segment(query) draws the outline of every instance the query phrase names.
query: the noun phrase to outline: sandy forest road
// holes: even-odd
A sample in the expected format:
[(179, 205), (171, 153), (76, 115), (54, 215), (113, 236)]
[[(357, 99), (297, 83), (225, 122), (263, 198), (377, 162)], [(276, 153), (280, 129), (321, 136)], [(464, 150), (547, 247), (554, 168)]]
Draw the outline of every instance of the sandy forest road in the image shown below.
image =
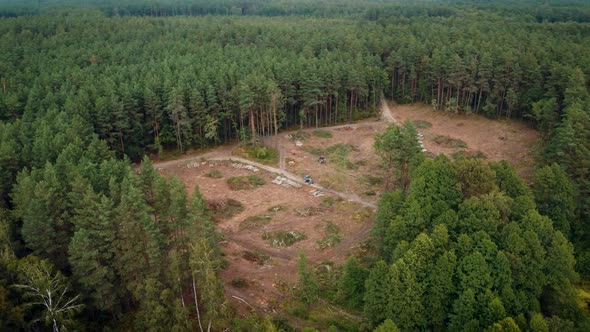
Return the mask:
[(392, 114), (387, 102), (385, 99), (382, 99), (381, 102), (382, 119), (388, 122), (389, 123), (398, 124), (397, 120), (396, 120)]

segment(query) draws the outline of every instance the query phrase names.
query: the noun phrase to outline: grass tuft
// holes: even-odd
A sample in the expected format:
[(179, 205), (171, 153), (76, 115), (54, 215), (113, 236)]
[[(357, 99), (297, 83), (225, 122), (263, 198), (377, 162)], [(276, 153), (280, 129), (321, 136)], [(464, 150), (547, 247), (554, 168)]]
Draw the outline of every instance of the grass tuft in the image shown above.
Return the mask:
[(249, 285), (247, 281), (243, 278), (239, 277), (241, 278), (235, 278), (231, 280), (231, 285), (236, 288), (247, 288)]
[(306, 132), (299, 130), (298, 131), (292, 134), (291, 135), (290, 140), (293, 141), (303, 141), (311, 136), (310, 135), (310, 134)]
[(274, 215), (274, 214), (270, 213), (268, 214), (261, 214), (253, 216), (248, 217), (243, 221), (240, 223), (239, 228), (241, 230), (245, 230), (254, 229), (268, 224), (273, 219)]
[(259, 265), (264, 265), (266, 261), (267, 261), (271, 258), (267, 255), (256, 252), (248, 251), (244, 251), (242, 255), (242, 258), (248, 261), (255, 263)]
[(232, 177), (227, 180), (227, 182), (231, 190), (250, 190), (263, 185), (266, 183), (263, 179), (257, 176), (253, 175), (245, 176)]
[(313, 133), (314, 136), (321, 138), (328, 138), (328, 139), (333, 137), (332, 133), (328, 131), (324, 130), (315, 130)]
[(463, 148), (463, 149), (467, 148), (467, 144), (463, 141), (459, 139), (453, 138), (449, 136), (439, 135), (438, 135), (432, 139), (433, 142), (445, 148)]
[(279, 161), (279, 152), (275, 149), (270, 147), (264, 146), (257, 144), (248, 145), (232, 151), (232, 154), (240, 157), (256, 161), (257, 162), (268, 165), (277, 165)]
[[(344, 144), (340, 143), (331, 146), (325, 149), (317, 147), (313, 147), (305, 149), (307, 151), (312, 154), (319, 156), (320, 155), (325, 155), (329, 158), (328, 162), (334, 164), (337, 168), (349, 170), (355, 170), (359, 168), (359, 164), (352, 162), (348, 159), (348, 155), (353, 151), (358, 151), (358, 149), (353, 146), (349, 144)], [(364, 164), (361, 160), (360, 165)]]
[(235, 215), (241, 213), (244, 209), (244, 205), (238, 201), (233, 199), (229, 199), (225, 200), (211, 200), (207, 201), (207, 205), (212, 213), (215, 220), (226, 219), (230, 219)]
[(463, 150), (459, 150), (454, 152), (451, 156), (456, 160), (468, 158), (467, 159), (471, 158), (474, 159), (487, 159), (487, 157), (482, 151), (478, 150), (474, 151)]
[(276, 212), (287, 211), (288, 208), (286, 206), (282, 205), (276, 205), (271, 207), (266, 211), (271, 212)]
[(324, 232), (325, 236), (320, 240), (316, 241), (321, 250), (333, 247), (340, 243), (342, 239), (339, 234), (340, 230), (338, 226), (334, 225), (332, 222), (328, 222), (324, 228)]
[(262, 238), (268, 242), (271, 246), (276, 247), (288, 247), (299, 241), (303, 240), (307, 237), (303, 232), (297, 231), (278, 231), (276, 232), (267, 232), (263, 233)]
[(214, 170), (216, 169), (212, 170), (211, 170), (205, 173), (204, 176), (207, 177), (216, 179), (224, 177), (223, 176), (223, 174), (218, 170)]

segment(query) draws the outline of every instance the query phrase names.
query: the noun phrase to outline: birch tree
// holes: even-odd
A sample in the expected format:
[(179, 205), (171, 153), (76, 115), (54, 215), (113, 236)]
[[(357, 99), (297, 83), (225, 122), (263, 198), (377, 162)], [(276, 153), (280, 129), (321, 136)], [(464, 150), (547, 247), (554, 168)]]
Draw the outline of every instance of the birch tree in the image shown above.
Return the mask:
[(55, 271), (52, 265), (47, 260), (39, 260), (35, 258), (22, 262), (20, 274), (22, 281), (14, 286), (21, 289), (25, 292), (23, 297), (27, 299), (30, 306), (42, 306), (42, 316), (36, 319), (52, 327), (52, 332), (58, 332), (73, 322), (72, 317), (83, 308), (79, 301), (80, 294), (73, 295), (68, 286), (66, 278), (58, 271)]

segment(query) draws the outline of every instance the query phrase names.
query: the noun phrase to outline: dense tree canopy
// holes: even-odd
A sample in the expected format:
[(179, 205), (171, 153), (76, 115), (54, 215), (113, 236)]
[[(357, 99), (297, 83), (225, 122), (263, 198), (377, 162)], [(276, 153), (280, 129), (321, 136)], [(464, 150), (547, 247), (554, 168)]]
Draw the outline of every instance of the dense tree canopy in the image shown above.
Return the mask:
[[(376, 325), (389, 318), (403, 331), (421, 330), (527, 330), (529, 325), (542, 326), (552, 323), (542, 316), (571, 322), (583, 331), (590, 322), (577, 305), (572, 284), (579, 279), (574, 267), (575, 263), (573, 246), (548, 217), (540, 215), (533, 204), (525, 213), (513, 213), (520, 200), (498, 189), (503, 187), (503, 179), (495, 175), (494, 168), (507, 168), (504, 164), (490, 166), (477, 158), (452, 162), (445, 157), (438, 157), (432, 161), (427, 160), (415, 169), (409, 194), (401, 198), (397, 195), (383, 196), (380, 207), (389, 210), (391, 204), (400, 207), (395, 216), (383, 216), (376, 235), (382, 246), (381, 261), (371, 269), (365, 285), (365, 313)], [(479, 179), (477, 190), (460, 191), (456, 188), (473, 188), (472, 179)], [(441, 185), (423, 186), (425, 177)], [(519, 194), (530, 197), (532, 193), (526, 190)], [(446, 190), (442, 180), (449, 184)]]
[[(179, 180), (160, 177), (147, 158), (135, 172), (129, 161), (140, 161), (144, 155), (215, 145), (237, 139), (250, 141), (288, 127), (325, 126), (373, 115), (382, 97), (397, 99), (398, 103), (425, 102), (442, 112), (478, 113), (490, 117), (522, 117), (538, 127), (543, 139), (539, 166), (530, 189), (506, 162), (487, 164), (477, 160), (424, 159), (416, 145), (413, 126), (392, 127), (376, 141), (384, 164), (400, 166), (401, 190), (386, 192), (381, 198), (374, 233), (378, 241), (378, 262), (347, 261), (335, 293), (339, 303), (363, 313), (379, 331), (414, 330), (584, 330), (589, 324), (574, 302), (574, 281), (590, 278), (590, 92), (590, 8), (584, 0), (519, 1), (453, 0), (392, 1), (378, 0), (228, 0), (18, 1), (0, 0), (0, 318), (0, 330), (59, 328), (117, 329), (156, 330), (163, 327), (174, 331), (232, 327), (245, 330), (273, 328), (269, 321), (228, 321), (222, 286), (216, 278), (221, 262), (214, 226), (198, 188), (190, 197)], [(60, 290), (69, 305), (68, 316), (31, 302), (40, 286)], [(300, 260), (301, 298), (311, 303), (317, 299), (318, 283), (305, 259)]]

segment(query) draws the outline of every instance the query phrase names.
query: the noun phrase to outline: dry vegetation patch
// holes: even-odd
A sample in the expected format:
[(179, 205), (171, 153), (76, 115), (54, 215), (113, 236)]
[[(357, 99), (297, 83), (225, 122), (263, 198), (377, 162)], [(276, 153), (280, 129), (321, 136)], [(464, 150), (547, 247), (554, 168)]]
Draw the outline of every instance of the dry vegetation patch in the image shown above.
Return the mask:
[(464, 149), (467, 148), (467, 144), (463, 141), (459, 139), (448, 136), (442, 135), (437, 135), (431, 140), (435, 143), (445, 148), (460, 148)]
[(231, 190), (250, 190), (263, 185), (266, 183), (264, 179), (255, 175), (249, 175), (247, 176), (242, 176), (232, 177), (227, 180), (228, 185)]
[(313, 135), (320, 138), (332, 138), (333, 136), (331, 132), (326, 130), (322, 130), (318, 129), (313, 132)]
[(506, 160), (516, 168), (518, 174), (530, 179), (534, 173), (535, 157), (534, 147), (539, 141), (539, 133), (526, 122), (513, 119), (509, 120), (502, 119), (494, 120), (477, 115), (453, 114), (446, 112), (434, 111), (430, 105), (418, 104), (397, 105), (390, 103), (391, 113), (398, 122), (402, 123), (407, 120), (413, 121), (416, 126), (421, 121), (431, 123), (432, 127), (424, 128), (418, 128), (420, 133), (424, 135), (424, 143), (429, 155), (435, 156), (441, 153), (451, 156), (458, 149), (452, 143), (449, 149), (432, 141), (438, 136), (455, 138), (462, 141), (469, 148), (464, 148), (466, 154), (473, 154), (480, 159), (484, 157), (491, 162)]
[(333, 247), (339, 243), (340, 243), (342, 239), (340, 235), (340, 228), (334, 224), (330, 221), (327, 221), (326, 225), (323, 228), (324, 237), (320, 240), (316, 242), (321, 250)]
[(212, 213), (215, 220), (226, 220), (244, 211), (244, 205), (238, 201), (234, 199), (217, 199), (213, 200), (208, 200), (207, 205)]
[(223, 175), (219, 170), (213, 169), (214, 170), (210, 170), (203, 174), (206, 178), (207, 177), (215, 179), (218, 179), (223, 177)]
[(471, 158), (482, 159), (487, 159), (487, 157), (482, 151), (478, 150), (474, 151), (468, 150), (459, 150), (451, 154), (451, 156), (455, 159)]
[(240, 157), (256, 161), (257, 162), (268, 165), (277, 165), (279, 160), (279, 152), (275, 149), (267, 146), (257, 145), (252, 145), (239, 148), (233, 151), (233, 154)]
[(286, 206), (282, 205), (278, 204), (280, 205), (275, 205), (271, 207), (266, 211), (270, 212), (280, 212), (287, 211), (288, 209)]
[(306, 239), (306, 235), (302, 232), (294, 230), (290, 231), (285, 231), (267, 232), (263, 233), (262, 238), (268, 242), (271, 246), (276, 247), (288, 247), (299, 241)]
[(233, 287), (241, 289), (242, 288), (247, 288), (249, 285), (248, 281), (243, 278), (239, 277), (240, 278), (236, 278), (232, 279), (230, 283)]
[(268, 224), (273, 219), (275, 215), (272, 213), (266, 213), (248, 217), (240, 223), (239, 229), (242, 230), (246, 230), (255, 229)]
[(242, 254), (242, 258), (247, 261), (254, 263), (258, 265), (263, 265), (271, 258), (267, 255), (256, 252), (248, 251), (244, 251)]
[[(353, 162), (348, 159), (349, 154), (354, 151), (358, 151), (358, 148), (350, 144), (339, 143), (328, 147), (324, 149), (320, 147), (314, 146), (303, 148), (308, 152), (316, 156), (324, 155), (328, 157), (328, 162), (331, 163), (340, 169), (350, 170), (354, 170), (358, 169), (359, 165)], [(361, 160), (361, 164), (363, 163)]]

